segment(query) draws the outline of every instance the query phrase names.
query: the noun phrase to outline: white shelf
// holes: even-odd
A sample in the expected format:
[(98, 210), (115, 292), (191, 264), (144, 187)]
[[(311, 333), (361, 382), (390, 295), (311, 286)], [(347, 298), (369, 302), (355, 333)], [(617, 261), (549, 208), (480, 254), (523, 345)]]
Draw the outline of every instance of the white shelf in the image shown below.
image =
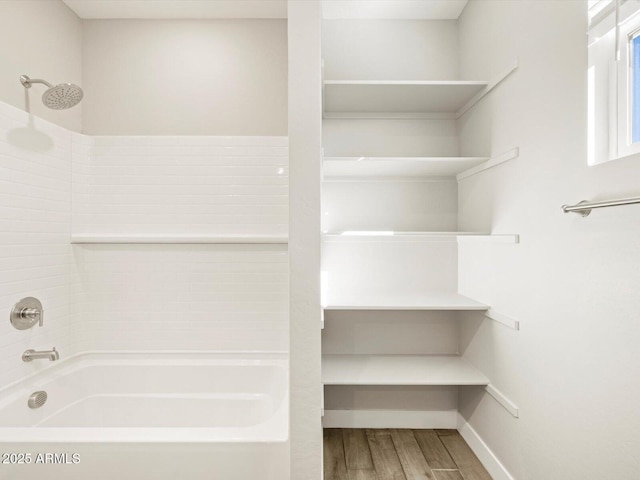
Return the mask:
[(330, 296), (322, 307), (326, 310), (404, 310), (467, 311), (487, 311), (489, 306), (456, 293), (435, 292), (430, 294), (414, 295), (379, 295), (342, 297)]
[(234, 235), (212, 234), (191, 234), (187, 235), (169, 234), (123, 234), (119, 235), (103, 234), (73, 234), (71, 237), (71, 244), (288, 244), (288, 235), (265, 235), (243, 234)]
[(325, 157), (323, 163), (323, 173), (325, 178), (348, 177), (453, 177), (472, 168), (477, 167), (488, 161), (489, 157)]
[(489, 385), (489, 379), (477, 369), (458, 356), (452, 355), (345, 355), (325, 354), (322, 358), (322, 382), (326, 385)]
[(452, 240), (463, 241), (487, 241), (503, 243), (519, 243), (519, 236), (515, 234), (493, 234), (485, 232), (440, 232), (416, 231), (412, 232), (384, 231), (344, 231), (340, 232), (328, 232), (322, 235), (325, 242), (372, 241), (372, 242), (385, 241), (413, 241), (417, 240), (434, 241), (448, 241)]
[(323, 101), (325, 114), (337, 113), (364, 114), (407, 114), (411, 115), (422, 114), (448, 114), (453, 115), (484, 89), (488, 86), (488, 82), (478, 81), (373, 81), (333, 80), (324, 82), (324, 92)]

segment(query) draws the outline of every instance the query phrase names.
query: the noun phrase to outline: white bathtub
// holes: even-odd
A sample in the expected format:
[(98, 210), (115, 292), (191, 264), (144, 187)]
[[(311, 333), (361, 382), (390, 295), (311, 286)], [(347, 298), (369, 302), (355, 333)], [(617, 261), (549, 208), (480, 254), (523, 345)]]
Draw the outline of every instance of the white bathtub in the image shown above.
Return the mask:
[[(55, 363), (48, 368), (0, 391), (0, 463), (0, 479), (117, 479), (255, 480), (286, 480), (288, 476), (288, 391), (287, 357), (275, 354), (143, 353), (85, 353)], [(26, 405), (29, 394), (39, 390), (47, 391), (48, 399), (44, 406), (32, 410)]]

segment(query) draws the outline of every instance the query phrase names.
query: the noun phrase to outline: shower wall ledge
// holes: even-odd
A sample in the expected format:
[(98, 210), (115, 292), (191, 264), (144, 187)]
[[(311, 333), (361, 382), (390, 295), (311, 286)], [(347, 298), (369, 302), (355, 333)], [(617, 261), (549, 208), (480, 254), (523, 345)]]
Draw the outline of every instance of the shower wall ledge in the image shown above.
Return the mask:
[(288, 244), (288, 235), (262, 235), (258, 234), (254, 235), (249, 234), (245, 235), (188, 235), (160, 234), (140, 235), (136, 234), (124, 235), (96, 234), (71, 234), (71, 244)]

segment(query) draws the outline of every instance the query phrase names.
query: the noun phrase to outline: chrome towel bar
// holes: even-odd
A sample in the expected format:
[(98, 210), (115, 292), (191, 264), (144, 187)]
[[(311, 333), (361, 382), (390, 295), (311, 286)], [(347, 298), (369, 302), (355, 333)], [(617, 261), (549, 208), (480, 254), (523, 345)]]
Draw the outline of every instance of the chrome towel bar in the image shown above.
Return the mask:
[(640, 197), (632, 197), (623, 199), (595, 202), (582, 201), (575, 205), (563, 205), (562, 209), (565, 214), (570, 212), (578, 214), (584, 217), (588, 216), (591, 212), (592, 209), (625, 205), (638, 204), (640, 203)]

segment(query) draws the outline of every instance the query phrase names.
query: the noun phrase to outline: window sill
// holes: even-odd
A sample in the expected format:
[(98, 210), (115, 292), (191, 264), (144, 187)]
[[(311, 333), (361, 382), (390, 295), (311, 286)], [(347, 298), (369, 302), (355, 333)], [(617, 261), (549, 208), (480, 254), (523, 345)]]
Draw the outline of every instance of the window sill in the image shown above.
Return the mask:
[(611, 164), (609, 163), (623, 160), (640, 161), (640, 152), (636, 152), (634, 153), (628, 154), (606, 159), (598, 162), (588, 164), (589, 167), (596, 167)]

